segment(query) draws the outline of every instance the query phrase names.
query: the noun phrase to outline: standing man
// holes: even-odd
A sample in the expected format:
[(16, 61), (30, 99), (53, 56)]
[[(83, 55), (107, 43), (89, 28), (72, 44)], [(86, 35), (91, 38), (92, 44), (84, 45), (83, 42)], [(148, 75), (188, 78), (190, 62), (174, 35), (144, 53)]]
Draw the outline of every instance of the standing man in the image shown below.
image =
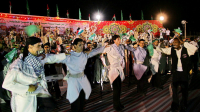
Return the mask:
[(170, 31), (167, 27), (166, 34), (166, 40), (170, 41), (169, 40), (170, 36)]
[[(160, 51), (168, 55), (171, 55), (172, 57), (172, 78), (173, 78), (172, 82), (173, 88), (172, 86), (173, 96), (173, 100), (171, 106), (171, 110), (174, 111), (178, 111), (179, 109), (179, 99), (178, 90), (178, 86), (181, 86), (182, 98), (182, 102), (181, 100), (180, 106), (181, 110), (179, 111), (183, 111), (185, 112), (187, 107), (188, 89), (188, 84), (189, 78), (188, 80), (189, 70), (189, 66), (188, 68), (190, 62), (190, 58), (189, 57), (195, 53), (197, 49), (198, 48), (193, 45), (188, 43), (189, 42), (184, 42), (184, 45), (183, 42), (178, 38), (174, 38), (173, 43), (173, 47), (167, 48), (161, 48), (161, 49), (157, 47), (156, 50)], [(181, 45), (182, 43), (183, 45), (183, 46)]]
[(133, 51), (134, 53), (134, 61), (133, 70), (136, 77), (138, 81), (137, 88), (137, 92), (141, 94), (143, 96), (145, 96), (147, 92), (146, 84), (148, 83), (149, 67), (150, 62), (149, 61), (150, 58), (149, 53), (145, 48), (145, 40), (141, 39), (139, 41), (139, 47), (138, 45), (137, 50)]
[(114, 35), (112, 38), (114, 44), (110, 45), (110, 47), (105, 48), (104, 53), (107, 53), (108, 59), (110, 63), (110, 68), (108, 78), (109, 76), (110, 83), (113, 87), (113, 106), (116, 111), (121, 111), (124, 107), (121, 103), (120, 99), (121, 89), (121, 83), (125, 78), (123, 70), (125, 66), (125, 62), (124, 57), (125, 59), (124, 49), (128, 49), (129, 50), (134, 51), (135, 49), (131, 47), (126, 45), (125, 47), (121, 44), (121, 40), (119, 35)]
[(87, 53), (83, 52), (83, 50), (84, 44), (82, 39), (78, 38), (76, 38), (73, 43), (74, 51), (71, 51), (70, 53), (71, 55), (65, 57), (65, 59), (61, 61), (61, 63), (66, 64), (69, 69), (68, 69), (69, 71), (67, 75), (64, 79), (65, 81), (66, 79), (68, 83), (67, 94), (66, 98), (68, 99), (71, 105), (71, 108), (72, 112), (82, 112), (84, 111), (85, 99), (88, 99), (91, 93), (91, 86), (85, 74), (84, 75), (84, 70), (87, 63), (88, 58), (90, 58), (98, 54), (102, 53), (105, 47), (101, 47), (88, 52)]
[[(37, 57), (38, 53), (41, 49), (41, 41), (39, 38), (35, 37), (29, 37), (26, 42), (26, 46), (24, 48), (23, 55), (22, 55), (11, 64), (3, 83), (2, 87), (12, 92), (11, 106), (13, 112), (37, 112), (35, 111), (42, 112), (48, 112), (52, 111), (55, 107), (54, 101), (52, 99), (47, 89), (47, 85), (45, 77), (44, 69), (43, 64), (46, 63), (54, 63), (62, 60), (66, 57), (64, 53), (47, 57), (43, 59), (42, 61), (40, 57)], [(37, 106), (38, 104), (39, 108)]]
[(158, 47), (159, 41), (157, 39), (155, 40), (153, 40), (153, 49), (154, 47), (153, 51), (153, 55), (151, 57), (151, 62), (150, 60), (151, 65), (150, 67), (153, 75), (152, 78), (151, 82), (153, 87), (155, 87), (159, 89), (160, 89), (164, 88), (162, 86), (161, 80), (161, 76), (160, 65), (159, 67), (160, 63), (160, 60), (162, 55), (161, 52), (156, 50), (157, 45)]
[(166, 28), (163, 27), (162, 30), (162, 34), (163, 38), (166, 38)]
[(56, 38), (59, 34), (59, 28), (58, 30), (57, 25), (54, 31), (55, 31), (55, 34), (54, 34)]

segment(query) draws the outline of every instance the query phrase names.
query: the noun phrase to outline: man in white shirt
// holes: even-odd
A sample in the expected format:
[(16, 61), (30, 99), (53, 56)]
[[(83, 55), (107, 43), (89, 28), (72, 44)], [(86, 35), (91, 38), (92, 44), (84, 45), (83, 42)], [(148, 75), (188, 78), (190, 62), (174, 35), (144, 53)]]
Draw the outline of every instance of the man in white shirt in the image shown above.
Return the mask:
[[(196, 52), (197, 49), (198, 48), (193, 45), (186, 42), (183, 43), (179, 38), (174, 38), (173, 45), (173, 47), (169, 48), (161, 48), (161, 49), (157, 47), (156, 49), (168, 55), (171, 55), (172, 57), (172, 73), (173, 81), (172, 79), (173, 90), (173, 101), (171, 105), (171, 110), (174, 111), (178, 111), (179, 109), (179, 99), (178, 90), (178, 86), (181, 86), (182, 98), (182, 100), (180, 104), (181, 110), (179, 111), (186, 111), (187, 106), (188, 90), (188, 81), (189, 81), (188, 77), (190, 68), (189, 69), (190, 63), (190, 56), (195, 54), (194, 53)], [(183, 45), (181, 45), (182, 43)]]
[(169, 41), (170, 34), (170, 30), (167, 28), (166, 33), (166, 37), (168, 38), (165, 38)]

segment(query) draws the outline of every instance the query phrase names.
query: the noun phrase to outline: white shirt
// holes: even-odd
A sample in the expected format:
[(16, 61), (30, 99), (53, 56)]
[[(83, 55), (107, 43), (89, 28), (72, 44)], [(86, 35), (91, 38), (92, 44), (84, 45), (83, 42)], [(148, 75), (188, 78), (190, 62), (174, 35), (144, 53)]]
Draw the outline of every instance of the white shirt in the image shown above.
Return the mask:
[(199, 47), (197, 43), (198, 42), (192, 41), (189, 43), (197, 47), (198, 49)]
[(166, 30), (166, 35), (170, 35), (170, 30)]
[[(67, 55), (65, 59), (60, 62), (61, 63), (66, 64), (68, 68), (69, 72), (72, 76), (73, 75), (84, 72), (85, 68), (85, 67), (87, 63), (88, 58), (92, 57), (100, 53), (102, 53), (105, 47), (102, 47), (94, 49), (88, 54), (83, 52), (78, 53), (73, 51), (69, 53), (72, 55)], [(78, 97), (81, 90), (83, 89), (85, 93), (85, 98), (88, 99), (91, 93), (91, 86), (88, 80), (86, 75), (83, 76), (78, 78), (69, 77), (67, 81), (68, 83), (67, 93), (67, 97), (66, 98), (70, 101), (68, 102), (73, 103)]]
[[(193, 45), (187, 42), (184, 42), (184, 46), (187, 50), (189, 56), (194, 55), (195, 51), (196, 52), (197, 49), (198, 48)], [(175, 48), (178, 59), (177, 67), (177, 71), (183, 71), (182, 67), (181, 58), (180, 60), (182, 48), (181, 46), (181, 49), (178, 50), (176, 49)], [(171, 47), (169, 48), (158, 48), (157, 46), (156, 50), (160, 51), (168, 55), (171, 55)]]
[(162, 33), (165, 33), (166, 31), (166, 29), (164, 28), (162, 28)]

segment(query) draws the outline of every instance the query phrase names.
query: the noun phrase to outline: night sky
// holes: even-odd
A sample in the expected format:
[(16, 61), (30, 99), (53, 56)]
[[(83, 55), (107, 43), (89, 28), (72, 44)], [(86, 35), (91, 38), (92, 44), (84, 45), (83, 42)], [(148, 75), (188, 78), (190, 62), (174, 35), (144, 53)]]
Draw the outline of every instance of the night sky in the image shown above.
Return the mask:
[[(47, 4), (49, 5), (50, 11), (50, 16), (55, 17), (56, 15), (56, 4), (58, 4), (60, 17), (66, 17), (66, 13), (68, 9), (69, 13), (69, 17), (74, 19), (78, 19), (79, 15), (79, 8), (81, 9), (82, 19), (88, 20), (88, 14), (92, 15), (91, 16), (91, 20), (97, 20), (94, 16), (98, 9), (103, 16), (103, 20), (111, 20), (114, 14), (115, 14), (117, 20), (121, 20), (121, 9), (123, 12), (123, 16), (124, 20), (129, 20), (129, 19), (130, 12), (133, 20), (140, 20), (141, 18), (141, 10), (143, 11), (144, 17), (145, 20), (149, 20), (151, 19), (151, 15), (155, 18), (160, 12), (160, 10), (167, 15), (168, 18), (166, 22), (163, 24), (165, 28), (170, 28), (168, 29), (172, 30), (179, 27), (183, 29), (181, 22), (183, 20), (184, 20), (188, 21), (187, 26), (187, 32), (190, 33), (190, 31), (193, 35), (195, 33), (200, 32), (200, 24), (199, 19), (200, 21), (200, 16), (199, 14), (200, 10), (198, 0), (186, 0), (188, 1), (180, 0), (29, 0), (29, 6), (31, 15), (37, 15), (46, 16), (47, 14)], [(12, 13), (19, 14), (27, 14), (26, 7), (26, 0), (10, 0), (12, 4)], [(9, 12), (9, 0), (1, 0), (0, 12), (10, 13)]]

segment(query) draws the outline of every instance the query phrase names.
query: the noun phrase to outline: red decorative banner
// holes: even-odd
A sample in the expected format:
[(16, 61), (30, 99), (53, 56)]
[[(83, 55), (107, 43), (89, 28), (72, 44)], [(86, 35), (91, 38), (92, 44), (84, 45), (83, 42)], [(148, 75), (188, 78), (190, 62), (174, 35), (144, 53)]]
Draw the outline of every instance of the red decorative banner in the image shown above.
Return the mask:
[(41, 25), (45, 28), (49, 28), (53, 30), (56, 26), (59, 28), (60, 32), (60, 34), (65, 34), (67, 29), (72, 28), (75, 32), (78, 27), (79, 27), (82, 29), (89, 29), (91, 33), (92, 32), (100, 35), (112, 33), (115, 34), (125, 33), (131, 30), (135, 30), (144, 32), (148, 30), (149, 28), (153, 30), (154, 34), (157, 34), (158, 30), (163, 27), (162, 23), (160, 21), (156, 20), (147, 20), (127, 21), (92, 21), (71, 19), (55, 17), (37, 16), (24, 15), (12, 14), (4, 13), (0, 13), (0, 31), (4, 31), (6, 28), (13, 27), (18, 31), (31, 24), (35, 24), (36, 25), (40, 24)]

